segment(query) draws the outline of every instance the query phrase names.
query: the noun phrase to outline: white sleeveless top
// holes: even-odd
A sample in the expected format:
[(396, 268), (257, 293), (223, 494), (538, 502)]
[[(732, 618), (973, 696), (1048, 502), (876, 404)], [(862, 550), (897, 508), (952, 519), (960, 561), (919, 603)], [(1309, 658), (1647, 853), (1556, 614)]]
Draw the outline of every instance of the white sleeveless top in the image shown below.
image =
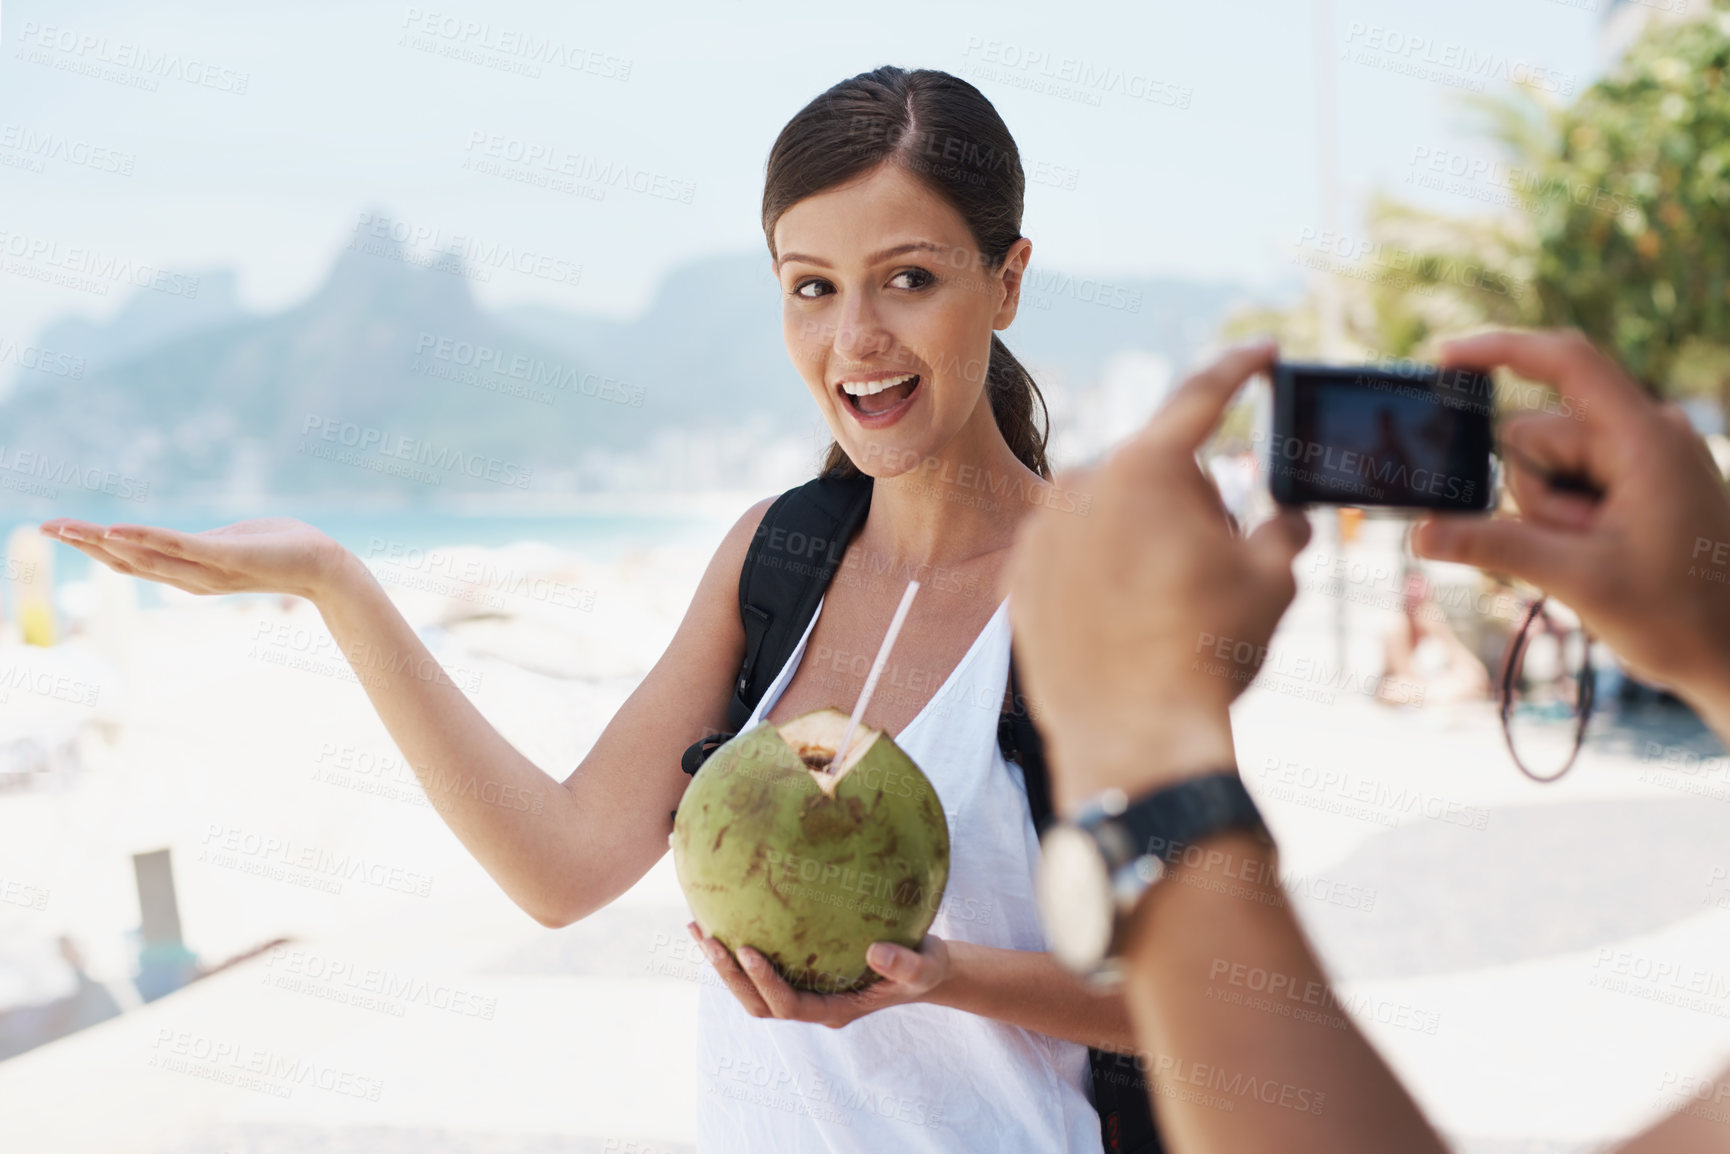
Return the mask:
[[(922, 1003), (877, 1010), (838, 1030), (812, 1023), (752, 1018), (724, 986), (708, 974), (699, 991), (699, 1154), (943, 1152), (1100, 1154), (1102, 1144), (1085, 1047), (978, 1015)], [(1033, 901), (1033, 873), (1039, 850), (1019, 766), (1004, 761), (996, 733), (1008, 675), (1010, 633), (1006, 599), (928, 705), (894, 739), (932, 781), (946, 813), (951, 841), (950, 878), (930, 933), (944, 939), (1033, 952), (1048, 949)], [(747, 730), (771, 710), (797, 669), (822, 604), (811, 625), (749, 719)]]

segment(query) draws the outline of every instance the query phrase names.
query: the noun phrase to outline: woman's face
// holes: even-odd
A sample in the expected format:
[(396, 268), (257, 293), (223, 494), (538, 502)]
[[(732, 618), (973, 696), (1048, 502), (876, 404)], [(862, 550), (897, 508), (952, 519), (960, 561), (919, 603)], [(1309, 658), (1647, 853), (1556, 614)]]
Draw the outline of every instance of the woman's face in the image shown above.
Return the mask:
[(791, 359), (812, 392), (836, 441), (863, 473), (883, 478), (908, 471), (942, 451), (982, 403), (992, 332), (1013, 320), (1030, 241), (1019, 239), (997, 271), (985, 268), (967, 223), (955, 209), (896, 164), (885, 164), (851, 183), (810, 196), (785, 211), (774, 226), (775, 272), (783, 293), (783, 332)]

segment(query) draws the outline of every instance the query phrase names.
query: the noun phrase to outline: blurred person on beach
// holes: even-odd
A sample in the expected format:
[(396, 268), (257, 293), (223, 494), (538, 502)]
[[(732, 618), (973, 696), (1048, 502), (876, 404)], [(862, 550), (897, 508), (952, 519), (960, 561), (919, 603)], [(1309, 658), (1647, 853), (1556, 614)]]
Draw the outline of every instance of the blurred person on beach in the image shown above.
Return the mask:
[[(1141, 433), (1094, 470), (1058, 480), (1093, 497), (1088, 519), (1038, 514), (1024, 526), (1010, 571), (1015, 633), (1028, 661), (1027, 686), (1047, 735), (1058, 810), (1072, 815), (1113, 789), (1133, 802), (1236, 762), (1228, 707), (1256, 669), (1225, 677), (1195, 667), (1197, 633), (1245, 641), (1244, 653), (1262, 652), (1296, 591), (1292, 562), (1310, 535), (1304, 516), (1288, 509), (1244, 537), (1231, 531), (1194, 456), (1243, 382), (1272, 368), (1277, 350), (1261, 345), (1238, 348), (1187, 381)], [(1720, 584), (1730, 568), (1730, 499), (1714, 463), (1680, 409), (1653, 401), (1629, 375), (1576, 331), (1496, 332), (1443, 346), (1442, 363), (1488, 370), (1502, 366), (1591, 407), (1585, 420), (1531, 413), (1504, 421), (1500, 437), (1519, 451), (1508, 474), (1518, 516), (1434, 516), (1419, 523), (1414, 542), (1419, 555), (1512, 575), (1562, 600), (1637, 674), (1674, 691), (1730, 743), (1730, 602)], [(1121, 958), (1139, 1045), (1153, 1073), (1164, 1139), (1173, 1154), (1253, 1151), (1439, 1154), (1445, 1147), (1409, 1094), (1352, 1021), (1337, 1030), (1209, 996), (1221, 958), (1336, 1003), (1327, 976), (1280, 892), (1276, 846), (1242, 832), (1206, 838), (1204, 852), (1172, 859), (1127, 915)], [(1730, 1072), (1675, 1079), (1683, 1107), (1617, 1148), (1625, 1154), (1730, 1151)], [(1259, 1089), (1225, 1099), (1195, 1090), (1217, 1071)], [(1325, 1096), (1325, 1110), (1297, 1111), (1282, 1093), (1294, 1085)], [(1548, 478), (1583, 477), (1603, 495), (1593, 499)]]
[(1391, 625), (1383, 637), (1384, 670), (1377, 689), (1377, 699), (1389, 704), (1411, 704), (1433, 707), (1488, 699), (1491, 689), (1489, 671), (1456, 634), (1443, 609), (1431, 595), (1429, 580), (1414, 567), (1409, 567), (1402, 582), (1402, 613), (1400, 619)]
[[(842, 82), (814, 99), (784, 127), (769, 154), (761, 215), (789, 354), (833, 436), (823, 474), (874, 477), (868, 510), (806, 636), (752, 716), (778, 723), (823, 707), (850, 708), (864, 685), (863, 663), (802, 661), (803, 654), (873, 655), (910, 576), (923, 581), (884, 677), (918, 690), (874, 696), (862, 722), (889, 734), (933, 781), (950, 819), (953, 854), (945, 899), (920, 950), (877, 942), (868, 959), (882, 980), (858, 993), (825, 995), (794, 990), (755, 949), (728, 950), (690, 927), (721, 979), (700, 989), (698, 1126), (702, 1151), (1102, 1151), (1101, 1119), (1092, 1099), (1089, 1048), (1134, 1046), (1123, 994), (1092, 989), (1051, 958), (1031, 898), (1039, 846), (1021, 773), (998, 749), (999, 702), (1006, 698), (1011, 633), (1001, 580), (1019, 522), (1052, 497), (1043, 399), (1033, 379), (995, 334), (1014, 321), (1033, 246), (1021, 233), (1025, 178), (1014, 140), (991, 103), (972, 85), (942, 72), (884, 67)], [(560, 782), (517, 751), (448, 679), (364, 564), (315, 527), (285, 518), (256, 519), (198, 533), (54, 518), (41, 529), (117, 570), (199, 594), (270, 591), (309, 599), (356, 670), (385, 727), (424, 785), (439, 781), (441, 817), (514, 902), (547, 927), (565, 927), (613, 902), (662, 858), (688, 780), (680, 758), (693, 738), (723, 730), (747, 643), (739, 600), (741, 568), (770, 499), (748, 509), (722, 540), (670, 645), (572, 773)], [(501, 793), (550, 799), (533, 813), (483, 801)], [(754, 1092), (763, 1083), (820, 1099), (790, 1110), (779, 1094)], [(864, 1091), (877, 1106), (835, 1109)]]

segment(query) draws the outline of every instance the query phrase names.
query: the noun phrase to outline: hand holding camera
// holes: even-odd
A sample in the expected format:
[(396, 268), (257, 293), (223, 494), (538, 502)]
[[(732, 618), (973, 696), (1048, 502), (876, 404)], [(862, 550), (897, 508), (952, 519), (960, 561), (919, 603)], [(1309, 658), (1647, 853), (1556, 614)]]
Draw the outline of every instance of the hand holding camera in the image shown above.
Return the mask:
[[(1679, 408), (1654, 401), (1621, 368), (1576, 331), (1496, 332), (1444, 346), (1444, 364), (1482, 369), (1505, 365), (1527, 379), (1550, 383), (1573, 402), (1577, 417), (1538, 413), (1511, 418), (1500, 433), (1507, 452), (1507, 481), (1521, 512), (1518, 518), (1437, 517), (1420, 526), (1414, 543), (1419, 553), (1525, 579), (1568, 604), (1641, 678), (1670, 685), (1723, 732), (1730, 715), (1730, 529), (1730, 500), (1709, 454)], [(1559, 475), (1581, 478), (1602, 492), (1599, 500), (1545, 480)]]
[[(1050, 744), (1057, 808), (1066, 810), (1109, 785), (1134, 793), (1235, 764), (1227, 708), (1254, 678), (1274, 627), (1296, 592), (1291, 563), (1308, 539), (1308, 524), (1299, 512), (1287, 511), (1243, 538), (1235, 532), (1212, 483), (1196, 464), (1195, 455), (1244, 381), (1273, 367), (1275, 347), (1261, 343), (1233, 350), (1183, 383), (1149, 425), (1094, 469), (1059, 479), (1059, 486), (1092, 493), (1088, 515), (1043, 508), (1024, 521), (1011, 571), (1011, 607), (1019, 657), (1036, 716)], [(1085, 599), (1065, 593), (1086, 588)]]

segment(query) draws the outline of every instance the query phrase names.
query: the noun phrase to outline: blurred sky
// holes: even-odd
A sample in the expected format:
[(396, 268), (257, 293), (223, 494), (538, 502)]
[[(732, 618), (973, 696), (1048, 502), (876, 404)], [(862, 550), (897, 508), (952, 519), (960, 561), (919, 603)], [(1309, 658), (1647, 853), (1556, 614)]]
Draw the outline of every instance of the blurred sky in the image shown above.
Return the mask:
[[(249, 308), (280, 308), (311, 292), (365, 209), (383, 208), (426, 232), (510, 245), (583, 266), (579, 284), (511, 274), (475, 287), (486, 304), (536, 301), (622, 316), (636, 311), (668, 268), (700, 255), (764, 250), (757, 219), (763, 161), (776, 132), (805, 101), (835, 81), (885, 62), (946, 69), (972, 78), (1004, 115), (1029, 165), (1042, 164), (1049, 183), (1032, 183), (1024, 223), (1039, 262), (1091, 274), (1170, 274), (1271, 286), (1298, 276), (1290, 256), (1302, 229), (1319, 227), (1312, 5), (1305, 0), (1137, 0), (1133, 3), (888, 1), (864, 5), (652, 0), (612, 3), (178, 3), (11, 0), (0, 14), (0, 131), (26, 130), (135, 157), (130, 176), (52, 160), (41, 173), (0, 166), (0, 231), (181, 271), (232, 265)], [(1454, 86), (1394, 71), (1406, 61), (1479, 59), (1589, 84), (1600, 65), (1598, 0), (1334, 0), (1331, 45), (1337, 79), (1342, 222), (1350, 227), (1366, 193), (1381, 186), (1443, 209), (1473, 210), (1471, 200), (1406, 184), (1418, 149), (1488, 154)], [(476, 135), (537, 144), (661, 176), (666, 189), (693, 186), (689, 202), (611, 188), (600, 202), (462, 169)], [(0, 335), (23, 339), (61, 313), (108, 314), (123, 297), (59, 289), (0, 272)], [(595, 72), (542, 63), (539, 78), (506, 71), (512, 50), (480, 47), (481, 63), (445, 55), (466, 43), (450, 21), (484, 23), (482, 46), (548, 38)], [(1091, 100), (1024, 90), (1006, 82), (1068, 67), (1122, 74), (1139, 91), (1151, 81), (1164, 103), (1093, 88)], [(120, 77), (155, 77), (156, 92), (70, 70), (103, 62)], [(184, 58), (166, 74), (137, 68), (138, 51)], [(215, 85), (192, 82), (192, 60), (217, 69)], [(400, 41), (418, 27), (423, 47)], [(1357, 47), (1372, 63), (1341, 58)]]

